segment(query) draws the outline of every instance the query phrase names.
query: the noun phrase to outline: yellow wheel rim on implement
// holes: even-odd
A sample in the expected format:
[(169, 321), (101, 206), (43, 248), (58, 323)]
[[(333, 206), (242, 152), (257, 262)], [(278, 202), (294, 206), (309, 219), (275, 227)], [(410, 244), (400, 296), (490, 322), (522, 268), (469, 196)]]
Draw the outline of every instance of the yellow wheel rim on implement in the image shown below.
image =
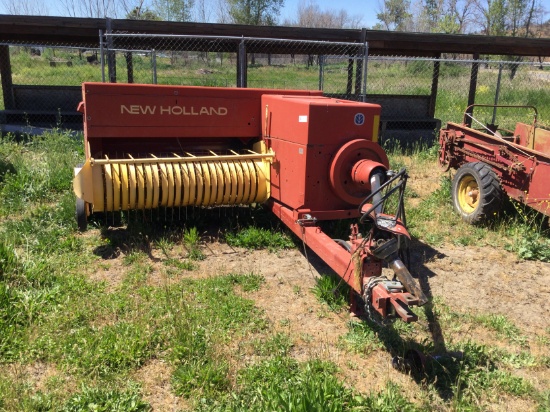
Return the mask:
[(464, 212), (469, 214), (474, 212), (478, 206), (479, 202), (480, 194), (478, 183), (474, 177), (470, 175), (465, 175), (460, 181), (458, 187), (458, 202), (460, 207)]

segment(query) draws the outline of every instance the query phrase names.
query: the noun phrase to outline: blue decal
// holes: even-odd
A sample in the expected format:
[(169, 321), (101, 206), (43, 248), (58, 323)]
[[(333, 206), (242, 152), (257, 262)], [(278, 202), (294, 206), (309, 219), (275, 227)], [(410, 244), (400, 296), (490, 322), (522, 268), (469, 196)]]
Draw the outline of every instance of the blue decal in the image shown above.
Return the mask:
[(365, 121), (365, 116), (361, 113), (357, 113), (354, 118), (354, 123), (359, 126), (363, 125)]

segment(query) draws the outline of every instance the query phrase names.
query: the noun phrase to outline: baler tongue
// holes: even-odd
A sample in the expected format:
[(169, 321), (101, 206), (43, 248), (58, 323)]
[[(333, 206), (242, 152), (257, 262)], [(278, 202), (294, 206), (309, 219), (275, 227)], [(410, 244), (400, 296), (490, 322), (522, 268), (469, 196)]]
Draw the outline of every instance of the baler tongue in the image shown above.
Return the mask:
[(423, 292), (404, 264), (398, 256), (398, 241), (396, 237), (391, 239), (378, 244), (380, 245), (370, 252), (375, 256), (375, 257), (386, 262), (393, 271), (398, 280), (400, 281), (408, 292), (415, 296), (418, 301), (417, 305), (421, 306), (427, 303), (428, 299)]

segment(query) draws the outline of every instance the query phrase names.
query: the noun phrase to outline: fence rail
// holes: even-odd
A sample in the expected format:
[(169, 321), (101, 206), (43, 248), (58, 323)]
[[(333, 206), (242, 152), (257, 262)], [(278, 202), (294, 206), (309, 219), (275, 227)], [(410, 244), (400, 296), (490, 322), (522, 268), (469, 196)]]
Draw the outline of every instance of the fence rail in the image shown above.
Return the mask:
[[(8, 59), (0, 59), (2, 90), (0, 97), (0, 123), (4, 129), (7, 124), (41, 127), (79, 127), (81, 119), (75, 110), (80, 98), (80, 84), (85, 81), (101, 81), (225, 87), (246, 87), (321, 90), (328, 96), (378, 103), (382, 105), (382, 136), (386, 141), (404, 136), (432, 138), (441, 121), (460, 122), (468, 103), (519, 105), (535, 105), (539, 111), (539, 121), (548, 124), (550, 117), (550, 97), (546, 91), (550, 82), (550, 64), (516, 58), (485, 60), (473, 59), (469, 56), (448, 55), (437, 59), (368, 55), (368, 43), (355, 43), (238, 37), (166, 35), (104, 32), (99, 31), (97, 48), (78, 48), (69, 44), (49, 45), (9, 42), (0, 45)], [(519, 120), (513, 110), (497, 109), (503, 123)], [(476, 116), (484, 122), (493, 121), (493, 110), (476, 109)]]

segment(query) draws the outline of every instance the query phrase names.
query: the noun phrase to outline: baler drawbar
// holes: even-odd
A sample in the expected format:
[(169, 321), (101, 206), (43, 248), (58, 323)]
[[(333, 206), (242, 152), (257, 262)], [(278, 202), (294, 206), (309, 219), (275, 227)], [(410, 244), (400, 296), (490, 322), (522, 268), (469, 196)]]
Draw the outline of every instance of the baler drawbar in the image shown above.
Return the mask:
[[(405, 171), (390, 171), (387, 155), (377, 142), (381, 106), (325, 97), (320, 92), (291, 90), (245, 89), (125, 84), (83, 83), (83, 99), (78, 109), (83, 113), (86, 162), (75, 170), (74, 189), (77, 199), (77, 221), (80, 229), (85, 231), (88, 218), (92, 213), (187, 207), (212, 207), (263, 203), (335, 271), (365, 303), (368, 313), (377, 313), (383, 318), (398, 317), (408, 322), (418, 319), (409, 307), (426, 303), (427, 299), (403, 262), (403, 250), (409, 236), (406, 227), (403, 199), (407, 176)], [(371, 222), (370, 229), (364, 236), (359, 232), (359, 224), (352, 224), (348, 240), (333, 240), (317, 225), (320, 221), (345, 219), (358, 218), (360, 223)], [(385, 209), (389, 196), (397, 196), (395, 214), (388, 214)], [(394, 271), (393, 280), (381, 275), (385, 263)]]

